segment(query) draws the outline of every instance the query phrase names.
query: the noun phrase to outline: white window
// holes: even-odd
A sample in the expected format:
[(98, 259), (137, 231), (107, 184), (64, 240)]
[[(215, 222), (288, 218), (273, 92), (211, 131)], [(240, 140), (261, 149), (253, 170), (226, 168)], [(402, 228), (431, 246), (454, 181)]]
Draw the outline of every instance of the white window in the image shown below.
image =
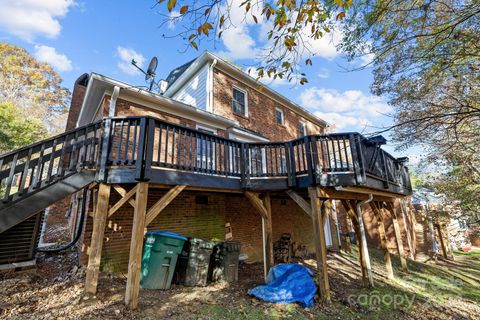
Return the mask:
[(238, 114), (243, 116), (247, 116), (248, 114), (247, 96), (247, 92), (243, 90), (233, 86), (232, 91), (233, 95), (232, 102), (232, 108), (234, 112)]
[[(215, 143), (209, 139), (203, 138), (205, 137), (200, 136), (197, 140), (196, 144), (196, 148), (197, 168), (200, 168), (204, 170), (215, 170), (216, 149)], [(216, 134), (216, 130), (210, 128), (197, 125), (197, 130), (201, 132), (212, 134)]]
[(300, 121), (299, 124), (298, 131), (299, 129), (299, 135), (300, 137), (308, 135), (307, 134), (306, 127), (306, 123), (304, 121)]
[(284, 125), (284, 113), (282, 109), (278, 108), (275, 109), (275, 114), (276, 122), (279, 124)]

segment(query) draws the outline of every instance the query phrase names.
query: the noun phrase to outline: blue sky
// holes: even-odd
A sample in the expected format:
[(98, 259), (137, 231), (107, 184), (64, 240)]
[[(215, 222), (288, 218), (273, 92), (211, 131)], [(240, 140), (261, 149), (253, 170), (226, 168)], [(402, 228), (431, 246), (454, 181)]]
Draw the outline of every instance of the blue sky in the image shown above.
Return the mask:
[[(154, 0), (125, 1), (21, 0), (0, 0), (0, 40), (21, 46), (39, 59), (51, 63), (64, 80), (64, 86), (71, 88), (76, 78), (84, 72), (97, 72), (136, 85), (144, 85), (143, 76), (130, 67), (129, 62), (133, 56), (145, 66), (153, 55), (158, 57), (157, 80), (167, 75), (170, 70), (198, 56), (202, 50), (210, 50), (246, 69), (256, 61), (250, 59), (255, 51), (265, 46), (265, 22), (257, 26), (250, 22), (239, 24), (223, 35), (222, 40), (216, 43), (203, 43), (198, 51), (191, 48), (184, 53), (185, 43), (180, 38), (167, 39), (162, 36), (176, 31), (180, 26), (161, 26), (162, 18), (158, 11), (165, 8), (165, 3), (153, 10)], [(349, 63), (335, 49), (334, 42), (340, 38), (341, 34), (334, 34), (322, 40), (311, 44), (318, 56), (313, 59), (313, 66), (304, 68), (310, 82), (303, 86), (279, 82), (269, 84), (279, 92), (337, 126), (334, 131), (349, 131), (370, 132), (375, 130), (371, 126), (389, 125), (391, 119), (381, 114), (389, 113), (390, 108), (382, 99), (371, 95), (368, 88), (372, 81), (371, 70), (347, 72), (343, 68), (361, 65), (361, 61)]]

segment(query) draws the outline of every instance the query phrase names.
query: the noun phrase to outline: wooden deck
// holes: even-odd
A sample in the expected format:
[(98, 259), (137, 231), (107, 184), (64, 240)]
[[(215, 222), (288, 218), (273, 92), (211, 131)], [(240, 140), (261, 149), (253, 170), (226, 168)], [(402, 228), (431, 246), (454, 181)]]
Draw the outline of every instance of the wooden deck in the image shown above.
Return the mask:
[[(132, 310), (138, 306), (140, 263), (145, 228), (182, 190), (198, 189), (222, 192), (242, 192), (261, 215), (263, 240), (265, 273), (273, 264), (271, 193), (286, 192), (312, 220), (317, 261), (319, 291), (323, 300), (328, 300), (330, 296), (327, 271), (324, 226), (333, 199), (341, 200), (355, 229), (359, 246), (362, 277), (366, 285), (373, 286), (372, 272), (369, 259), (361, 207), (369, 202), (381, 222), (381, 231), (385, 229), (382, 218), (384, 214), (392, 214), (399, 255), (404, 256), (397, 219), (397, 214), (392, 203), (397, 198), (410, 195), (412, 191), (405, 158), (396, 159), (380, 148), (385, 139), (379, 137), (368, 139), (357, 133), (345, 133), (322, 135), (311, 135), (290, 141), (262, 143), (244, 143), (148, 117), (129, 117), (125, 118), (108, 118), (9, 153), (0, 157), (0, 234), (18, 224), (60, 199), (93, 183), (98, 183), (98, 194), (94, 213), (92, 238), (85, 287), (87, 293), (96, 293), (106, 219), (127, 202), (134, 207), (134, 216), (125, 302)], [(150, 187), (166, 187), (171, 189), (151, 207), (147, 208), (148, 191)], [(109, 198), (112, 188), (123, 197), (109, 208)], [(391, 260), (383, 237), (382, 242), (387, 270), (391, 270)], [(120, 185), (134, 185), (128, 192)], [(405, 270), (407, 265), (402, 261)]]
[(259, 143), (244, 143), (181, 126), (146, 117), (107, 119), (105, 123), (108, 141), (104, 141), (104, 148), (108, 147), (109, 152), (101, 159), (100, 170), (104, 174), (101, 178), (110, 183), (134, 183), (138, 181), (174, 185), (183, 184), (199, 187), (221, 188), (233, 190), (249, 190), (268, 191), (306, 188), (311, 186), (338, 187), (357, 186), (402, 195), (411, 195), (411, 184), (404, 158), (397, 159), (381, 149), (379, 144), (356, 133), (346, 133), (322, 135), (312, 135), (290, 141)]

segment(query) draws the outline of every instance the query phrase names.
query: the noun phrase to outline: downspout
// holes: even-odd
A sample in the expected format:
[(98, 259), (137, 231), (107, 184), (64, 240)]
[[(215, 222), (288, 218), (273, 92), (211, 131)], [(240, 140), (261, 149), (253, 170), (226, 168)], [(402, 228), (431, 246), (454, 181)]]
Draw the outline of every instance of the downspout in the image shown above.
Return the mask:
[(212, 63), (209, 68), (209, 75), (210, 77), (208, 85), (209, 86), (208, 91), (208, 105), (209, 103), (207, 111), (214, 112), (213, 93), (213, 89), (214, 87), (213, 82), (214, 84), (213, 70), (215, 66), (217, 63), (217, 59), (214, 59)]
[(119, 94), (120, 88), (119, 86), (114, 86), (114, 87), (110, 101), (109, 106), (109, 110), (108, 117), (114, 117), (117, 98)]
[(361, 201), (356, 203), (356, 212), (360, 231), (362, 250), (365, 258), (364, 260), (367, 271), (368, 280), (371, 287), (373, 287), (374, 286), (372, 273), (371, 266), (367, 244), (365, 231), (363, 217), (362, 213), (361, 206), (370, 202), (374, 199), (373, 198), (372, 194), (369, 194), (369, 198), (366, 200)]

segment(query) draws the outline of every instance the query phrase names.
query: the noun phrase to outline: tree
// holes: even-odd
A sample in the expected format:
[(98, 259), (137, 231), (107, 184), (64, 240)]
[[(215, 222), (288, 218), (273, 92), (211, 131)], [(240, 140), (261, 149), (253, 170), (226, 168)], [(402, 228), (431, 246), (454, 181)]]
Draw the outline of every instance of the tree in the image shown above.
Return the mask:
[(11, 150), (30, 144), (45, 137), (47, 133), (45, 128), (39, 120), (31, 119), (23, 114), (12, 102), (4, 102), (0, 104), (0, 153), (4, 153)]
[(453, 148), (468, 147), (477, 140), (480, 132), (480, 5), (479, 1), (461, 1), (457, 0), (401, 1), (362, 0), (355, 2), (345, 21), (345, 36), (339, 48), (348, 53), (351, 59), (368, 56), (373, 60), (368, 65), (373, 66), (374, 82), (371, 87), (373, 93), (387, 97), (394, 110), (393, 116), (394, 125), (383, 130), (393, 130), (395, 140), (405, 147), (415, 143), (420, 143), (428, 147), (432, 156), (447, 155)]
[(52, 134), (64, 129), (64, 123), (69, 104), (69, 91), (61, 86), (61, 78), (48, 64), (39, 62), (24, 49), (4, 42), (0, 42), (0, 103), (10, 103), (15, 105), (21, 115), (24, 116), (28, 123), (40, 122), (50, 134)]
[(480, 210), (478, 194), (480, 190), (480, 158), (478, 151), (480, 139), (480, 4), (477, 0), (463, 1), (455, 0), (403, 1), (359, 0), (354, 3), (345, 20), (344, 38), (339, 48), (348, 53), (350, 58), (368, 57), (372, 60), (366, 67), (373, 66), (374, 82), (371, 87), (373, 94), (385, 96), (394, 109), (392, 116), (395, 123), (390, 127), (381, 128), (379, 132), (393, 130), (393, 137), (400, 148), (418, 144), (425, 148), (428, 161), (436, 165), (437, 173), (428, 183), (438, 192), (445, 194), (452, 203), (458, 203), (465, 215), (475, 215)]
[(221, 38), (224, 32), (245, 23), (254, 24), (262, 24), (268, 42), (257, 58), (260, 62), (255, 72), (258, 78), (267, 77), (272, 79), (283, 78), (303, 84), (308, 82), (306, 76), (302, 71), (301, 65), (312, 65), (312, 59), (315, 55), (313, 43), (329, 33), (335, 25), (337, 20), (341, 20), (345, 17), (346, 11), (352, 4), (352, 0), (326, 0), (322, 1), (302, 0), (298, 2), (294, 0), (265, 1), (251, 0), (209, 0), (205, 1), (187, 0), (177, 4), (177, 0), (159, 0), (157, 4), (166, 3), (167, 13), (162, 14), (163, 18), (162, 25), (182, 24), (181, 31), (173, 34), (165, 35), (169, 37), (182, 37), (190, 47), (197, 49), (202, 42), (209, 39)]

